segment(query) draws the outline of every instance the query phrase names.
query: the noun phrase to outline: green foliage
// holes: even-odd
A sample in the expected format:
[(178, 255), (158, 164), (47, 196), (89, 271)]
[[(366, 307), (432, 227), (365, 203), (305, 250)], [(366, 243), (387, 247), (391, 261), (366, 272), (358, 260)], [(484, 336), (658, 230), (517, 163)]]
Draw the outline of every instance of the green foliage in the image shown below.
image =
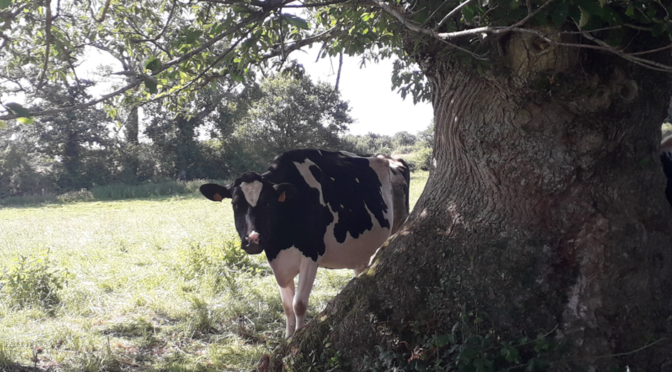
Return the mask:
[(449, 371), (472, 372), (490, 372), (512, 370), (542, 371), (547, 370), (550, 364), (549, 360), (556, 357), (557, 345), (551, 336), (555, 330), (539, 335), (533, 339), (526, 337), (512, 338), (503, 334), (494, 328), (487, 329), (488, 315), (484, 313), (466, 312), (460, 314), (450, 333), (444, 334), (433, 334), (416, 323), (410, 325), (419, 342), (411, 344), (406, 342), (400, 343), (396, 349), (387, 349), (382, 346), (377, 346), (378, 358), (369, 361), (372, 371), (387, 371), (393, 369), (408, 371)]
[(432, 148), (426, 147), (421, 147), (412, 153), (410, 157), (404, 157), (404, 159), (409, 165), (412, 170), (419, 169), (426, 171), (430, 170), (433, 157), (433, 152)]
[(11, 367), (14, 363), (15, 358), (15, 354), (11, 344), (5, 340), (0, 340), (0, 369)]
[(284, 361), (288, 371), (314, 371), (337, 372), (342, 372), (350, 370), (350, 363), (342, 359), (341, 355), (341, 351), (333, 349), (332, 345), (328, 338), (323, 340), (322, 340), (319, 346), (314, 348), (308, 355), (299, 355), (294, 358), (288, 358)]
[(304, 76), (300, 68), (294, 66), (293, 73), (284, 73), (275, 75), (264, 80), (260, 87), (261, 94), (258, 100), (250, 105), (247, 115), (243, 117), (241, 126), (236, 129), (235, 136), (240, 139), (252, 158), (264, 159), (266, 164), (280, 153), (297, 148), (320, 148), (330, 150), (339, 149), (341, 142), (338, 136), (346, 131), (352, 120), (349, 115), (350, 108), (347, 103), (341, 100), (339, 94), (330, 85), (323, 83), (314, 84), (308, 77)]
[(26, 256), (19, 254), (8, 267), (4, 267), (0, 276), (0, 284), (5, 296), (11, 304), (22, 307), (31, 306), (39, 306), (51, 311), (60, 302), (59, 291), (64, 287), (71, 276), (67, 269), (54, 268), (53, 263), (50, 259), (50, 250), (46, 249), (35, 256)]
[(267, 264), (260, 264), (251, 258), (240, 246), (240, 239), (233, 236), (208, 243), (192, 242), (180, 252), (180, 257), (176, 267), (186, 279), (191, 280), (196, 278), (205, 276), (213, 278), (219, 283), (223, 280), (230, 280), (232, 275), (243, 272), (255, 275), (269, 275), (270, 271)]
[[(572, 33), (594, 31), (585, 39), (597, 38), (598, 43), (624, 48), (623, 54), (661, 42), (668, 43), (672, 34), (671, 5), (662, 1), (602, 0), (507, 0), (487, 1), (435, 0), (418, 3), (410, 0), (362, 2), (273, 2), (238, 0), (214, 3), (210, 1), (166, 2), (161, 0), (133, 1), (92, 9), (88, 2), (75, 2), (58, 8), (58, 17), (42, 2), (26, 0), (5, 1), (1, 4), (7, 8), (2, 27), (2, 57), (0, 61), (0, 84), (6, 85), (9, 96), (25, 93), (31, 98), (39, 97), (46, 81), (71, 85), (78, 80), (71, 64), (84, 56), (86, 45), (109, 53), (121, 61), (128, 76), (127, 89), (116, 93), (106, 105), (112, 117), (120, 110), (153, 100), (173, 98), (164, 102), (165, 107), (176, 113), (194, 113), (193, 103), (205, 87), (216, 87), (218, 80), (225, 80), (226, 90), (234, 89), (237, 84), (254, 81), (257, 70), (285, 64), (291, 52), (311, 44), (322, 44), (321, 57), (345, 54), (362, 56), (364, 61), (398, 57), (392, 84), (403, 96), (412, 95), (415, 101), (428, 99), (430, 90), (423, 78), (423, 73), (414, 63), (418, 59), (448, 53), (456, 55), (482, 73), (494, 57), (490, 37), (512, 25), (516, 28), (546, 26)], [(28, 116), (26, 112), (8, 107), (5, 117)], [(57, 107), (70, 106), (62, 101)], [(481, 27), (480, 32), (469, 32)]]

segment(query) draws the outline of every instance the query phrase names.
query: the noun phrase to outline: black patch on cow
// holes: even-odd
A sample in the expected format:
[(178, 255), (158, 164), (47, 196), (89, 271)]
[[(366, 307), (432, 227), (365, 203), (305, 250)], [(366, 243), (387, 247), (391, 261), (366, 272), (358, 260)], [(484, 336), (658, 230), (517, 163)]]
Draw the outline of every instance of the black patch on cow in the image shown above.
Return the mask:
[[(370, 166), (368, 159), (350, 157), (334, 152), (311, 150), (295, 150), (283, 154), (276, 158), (262, 177), (274, 184), (285, 182), (295, 185), (297, 189), (297, 196), (288, 201), (276, 204), (270, 214), (271, 222), (271, 243), (264, 247), (269, 260), (275, 259), (281, 250), (294, 246), (306, 256), (314, 260), (325, 253), (324, 237), (327, 228), (334, 220), (330, 208), (339, 214), (339, 221), (334, 227), (334, 234), (337, 241), (344, 242), (348, 233), (354, 238), (358, 238), (362, 233), (373, 228), (370, 212), (383, 228), (391, 228), (391, 222), (383, 217), (388, 207), (383, 200), (380, 182), (376, 173)], [(316, 164), (309, 167), (309, 171), (321, 185), (323, 199), (328, 206), (321, 205), (318, 189), (309, 186), (296, 167), (294, 163), (305, 163), (307, 159)]]

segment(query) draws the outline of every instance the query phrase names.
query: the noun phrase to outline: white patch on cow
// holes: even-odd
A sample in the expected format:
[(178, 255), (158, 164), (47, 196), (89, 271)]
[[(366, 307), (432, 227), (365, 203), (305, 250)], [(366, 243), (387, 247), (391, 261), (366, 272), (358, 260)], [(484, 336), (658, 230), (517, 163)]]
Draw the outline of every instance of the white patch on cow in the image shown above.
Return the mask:
[(241, 190), (242, 190), (247, 201), (252, 207), (255, 207), (259, 199), (260, 195), (263, 185), (260, 181), (255, 180), (255, 181), (250, 183), (242, 182), (240, 185)]
[[(297, 248), (293, 247), (287, 249), (281, 250), (277, 257), (269, 262), (277, 282), (281, 294), (282, 302), (286, 317), (286, 338), (293, 334), (295, 330), (300, 328), (304, 325), (305, 317), (310, 295), (316, 275), (318, 264), (308, 257), (303, 256)], [(295, 293), (294, 278), (299, 275), (298, 286)]]
[(309, 186), (318, 190), (319, 192), (319, 200), (321, 205), (326, 206), (323, 196), (321, 184), (315, 178), (308, 168), (312, 165), (318, 166), (307, 158), (303, 163), (293, 162), (297, 169), (304, 179)]
[(672, 160), (672, 136), (667, 136), (661, 143), (661, 155), (665, 155), (669, 160)]
[(340, 151), (340, 154), (350, 157), (360, 157), (355, 154), (347, 151)]
[(320, 266), (337, 269), (342, 268), (354, 269), (357, 275), (369, 262), (370, 258), (376, 251), (389, 237), (394, 219), (393, 202), (393, 193), (391, 184), (389, 167), (386, 159), (370, 158), (370, 166), (376, 173), (382, 186), (379, 191), (382, 195), (385, 203), (388, 207), (382, 216), (390, 223), (390, 228), (383, 228), (370, 210), (366, 207), (367, 212), (373, 224), (372, 229), (365, 231), (356, 238), (347, 233), (344, 242), (339, 244), (334, 235), (334, 229), (339, 219), (339, 214), (331, 210), (335, 220), (328, 226), (324, 239), (326, 251), (319, 262)]
[(318, 154), (321, 156), (323, 156), (322, 152), (319, 150), (317, 150)]
[(360, 183), (359, 179), (356, 177), (355, 180), (357, 183)]
[(269, 262), (277, 282), (280, 287), (286, 287), (290, 281), (292, 281), (299, 272), (299, 268), (302, 255), (300, 251), (294, 247), (281, 250), (276, 258)]
[[(334, 213), (334, 217), (335, 221), (327, 227), (327, 231), (324, 239), (326, 248), (326, 252), (321, 258), (319, 265), (323, 267), (338, 269), (346, 268), (355, 270), (356, 276), (368, 265), (370, 258), (383, 243), (387, 240), (390, 235), (390, 229), (381, 227), (378, 221), (371, 211), (367, 207), (366, 209), (373, 224), (372, 229), (363, 232), (357, 238), (353, 238), (348, 232), (343, 243), (339, 243), (335, 238), (334, 233), (334, 228), (339, 218), (338, 213)], [(391, 225), (393, 220), (393, 208), (388, 208), (388, 211), (384, 215)]]

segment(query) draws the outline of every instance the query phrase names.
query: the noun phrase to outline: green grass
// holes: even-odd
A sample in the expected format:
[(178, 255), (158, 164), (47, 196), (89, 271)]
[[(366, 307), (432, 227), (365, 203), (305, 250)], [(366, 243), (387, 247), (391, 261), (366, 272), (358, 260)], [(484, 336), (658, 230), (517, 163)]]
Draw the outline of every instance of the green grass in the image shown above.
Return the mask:
[(91, 190), (83, 189), (79, 191), (72, 191), (58, 195), (47, 193), (44, 195), (32, 195), (16, 196), (0, 199), (0, 206), (11, 206), (15, 207), (40, 204), (38, 205), (65, 203), (88, 201), (103, 201), (148, 198), (159, 199), (166, 197), (193, 195), (194, 196), (200, 196), (198, 189), (201, 184), (208, 182), (215, 182), (223, 184), (229, 183), (225, 181), (196, 180), (190, 181), (174, 181), (169, 181), (154, 183), (146, 183), (135, 185), (115, 184), (103, 186), (93, 186)]
[[(249, 370), (254, 368), (262, 355), (283, 341), (284, 315), (275, 281), (263, 255), (249, 256), (239, 249), (229, 203), (212, 203), (203, 198), (188, 195), (151, 200), (87, 201), (0, 209), (0, 321), (0, 371), (14, 364), (61, 371), (141, 370), (146, 371)], [(310, 300), (309, 317), (315, 316), (352, 277), (350, 270), (320, 270)], [(419, 196), (427, 176), (427, 172), (413, 173), (411, 199), (413, 205)]]

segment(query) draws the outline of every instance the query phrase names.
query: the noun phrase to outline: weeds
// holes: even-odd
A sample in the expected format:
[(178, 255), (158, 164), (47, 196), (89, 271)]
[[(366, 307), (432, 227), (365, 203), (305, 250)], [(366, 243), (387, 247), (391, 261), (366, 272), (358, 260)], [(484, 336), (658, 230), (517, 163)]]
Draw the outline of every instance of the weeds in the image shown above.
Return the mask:
[(62, 269), (54, 268), (49, 256), (50, 250), (48, 249), (41, 252), (36, 256), (27, 256), (19, 255), (10, 266), (4, 268), (0, 277), (0, 284), (10, 304), (22, 307), (33, 306), (39, 306), (51, 311), (60, 302), (58, 291), (62, 289), (67, 282), (67, 279), (71, 276), (67, 269)]

